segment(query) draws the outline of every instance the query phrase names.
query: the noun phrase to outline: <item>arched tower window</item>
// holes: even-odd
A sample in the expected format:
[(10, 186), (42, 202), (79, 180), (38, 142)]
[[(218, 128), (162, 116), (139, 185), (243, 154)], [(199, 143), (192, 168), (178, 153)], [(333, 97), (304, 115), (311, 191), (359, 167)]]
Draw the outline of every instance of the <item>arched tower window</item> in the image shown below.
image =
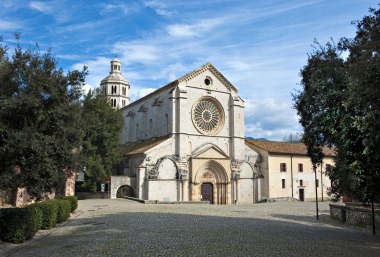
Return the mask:
[(111, 94), (116, 94), (117, 90), (117, 87), (115, 86), (111, 86)]

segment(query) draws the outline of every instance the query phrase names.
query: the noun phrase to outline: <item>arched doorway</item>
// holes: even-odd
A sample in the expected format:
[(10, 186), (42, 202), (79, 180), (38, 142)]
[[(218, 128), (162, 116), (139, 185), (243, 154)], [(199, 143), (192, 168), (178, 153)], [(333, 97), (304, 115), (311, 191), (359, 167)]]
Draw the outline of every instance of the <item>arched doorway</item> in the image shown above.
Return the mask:
[(195, 176), (194, 182), (192, 183), (191, 194), (191, 199), (198, 201), (208, 201), (212, 204), (226, 204), (229, 202), (228, 195), (229, 193), (228, 188), (228, 184), (227, 175), (225, 170), (221, 164), (216, 161), (210, 160), (200, 166)]
[(210, 204), (213, 204), (213, 184), (209, 182), (206, 182), (201, 184), (201, 201), (209, 201)]
[(120, 187), (119, 187), (118, 191), (117, 189), (116, 197), (119, 198), (127, 196), (131, 197), (135, 197), (135, 195), (134, 191), (132, 187), (128, 185), (124, 185)]

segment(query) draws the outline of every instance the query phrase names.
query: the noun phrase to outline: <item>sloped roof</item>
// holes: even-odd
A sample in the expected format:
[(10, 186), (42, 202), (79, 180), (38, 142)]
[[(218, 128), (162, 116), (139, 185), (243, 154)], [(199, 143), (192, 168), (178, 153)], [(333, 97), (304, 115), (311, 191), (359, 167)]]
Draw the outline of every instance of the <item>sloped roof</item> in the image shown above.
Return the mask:
[[(257, 147), (267, 151), (270, 153), (281, 154), (307, 155), (307, 149), (305, 144), (301, 143), (278, 142), (274, 141), (256, 140), (250, 140), (246, 139), (245, 141), (247, 146), (248, 146), (254, 150), (252, 147)], [(323, 148), (323, 152), (325, 156), (334, 156), (335, 154), (333, 149), (326, 146), (324, 147)]]
[(129, 155), (142, 154), (149, 150), (150, 149), (158, 145), (163, 142), (169, 138), (169, 136), (162, 136), (164, 137), (152, 138), (150, 139), (133, 142), (131, 142), (121, 146), (122, 155), (124, 156)]
[(173, 88), (178, 85), (178, 81), (176, 80), (164, 86), (159, 88), (152, 92), (137, 100), (122, 108), (120, 109), (125, 109), (138, 104), (153, 96), (154, 96), (163, 91), (167, 89)]
[(124, 83), (129, 85), (130, 84), (128, 80), (127, 80), (119, 73), (111, 73), (103, 79), (101, 80), (101, 84), (111, 81), (122, 81)]

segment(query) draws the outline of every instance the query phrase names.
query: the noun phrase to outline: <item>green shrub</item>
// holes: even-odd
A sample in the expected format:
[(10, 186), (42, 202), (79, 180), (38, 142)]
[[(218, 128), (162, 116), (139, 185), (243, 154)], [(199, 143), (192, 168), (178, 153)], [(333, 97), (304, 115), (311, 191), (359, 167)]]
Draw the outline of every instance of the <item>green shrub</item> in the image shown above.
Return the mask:
[(58, 212), (58, 202), (54, 200), (47, 200), (37, 204), (38, 208), (41, 210), (42, 214), (42, 221), (41, 228), (44, 229), (49, 229), (55, 226), (57, 222)]
[(67, 220), (70, 215), (71, 209), (71, 205), (70, 201), (61, 199), (57, 199), (53, 201), (56, 201), (58, 204), (58, 209), (57, 218), (57, 222), (60, 223)]
[(9, 208), (5, 209), (1, 209), (0, 214), (0, 234), (2, 240), (14, 243), (21, 243), (26, 240), (30, 239), (35, 235), (36, 231), (36, 224), (35, 224), (37, 217), (38, 210), (31, 208)]
[(36, 203), (29, 205), (25, 208), (29, 208), (33, 210), (35, 217), (34, 215), (35, 232), (36, 232), (41, 229), (42, 225), (42, 211), (38, 208), (38, 204)]
[(75, 211), (77, 209), (78, 205), (78, 198), (75, 196), (66, 196), (61, 199), (70, 201), (71, 205), (71, 213)]

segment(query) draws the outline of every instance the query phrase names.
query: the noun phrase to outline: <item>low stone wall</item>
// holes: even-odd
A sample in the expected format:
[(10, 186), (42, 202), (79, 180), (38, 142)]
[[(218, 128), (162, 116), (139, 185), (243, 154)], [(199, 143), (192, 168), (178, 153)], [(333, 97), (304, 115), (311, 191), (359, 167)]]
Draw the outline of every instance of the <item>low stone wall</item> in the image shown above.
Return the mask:
[(167, 202), (156, 200), (145, 200), (137, 198), (127, 196), (123, 196), (122, 198), (135, 201), (146, 204), (210, 204), (210, 202), (208, 201), (175, 201)]
[[(370, 206), (366, 207), (361, 204), (357, 203), (345, 203), (347, 204), (339, 203), (334, 204), (330, 204), (330, 218), (343, 222), (341, 223), (346, 223), (354, 225), (363, 225), (372, 226), (372, 211)], [(375, 223), (380, 225), (380, 209), (378, 204), (375, 204)]]
[(259, 203), (268, 202), (282, 202), (295, 201), (299, 201), (298, 199), (290, 197), (278, 197), (276, 198), (265, 198), (260, 201), (259, 202)]
[(109, 194), (106, 192), (76, 192), (75, 194), (78, 198), (79, 200), (92, 199), (107, 199), (109, 198)]

